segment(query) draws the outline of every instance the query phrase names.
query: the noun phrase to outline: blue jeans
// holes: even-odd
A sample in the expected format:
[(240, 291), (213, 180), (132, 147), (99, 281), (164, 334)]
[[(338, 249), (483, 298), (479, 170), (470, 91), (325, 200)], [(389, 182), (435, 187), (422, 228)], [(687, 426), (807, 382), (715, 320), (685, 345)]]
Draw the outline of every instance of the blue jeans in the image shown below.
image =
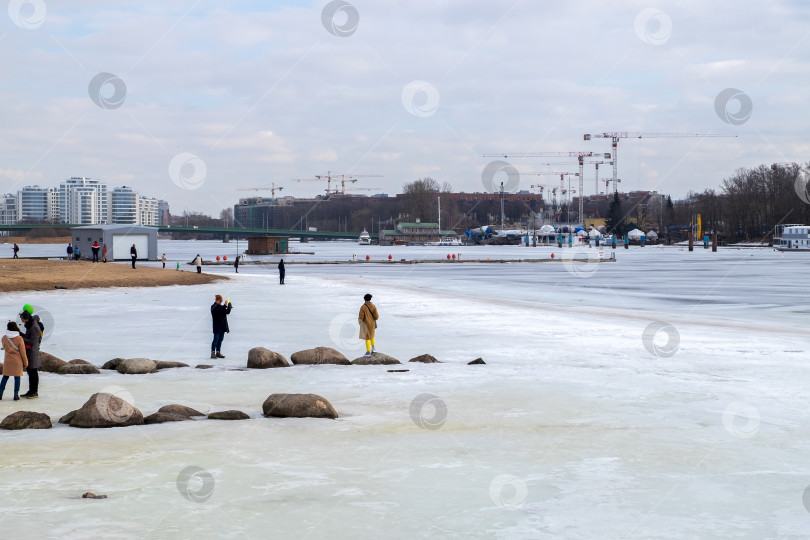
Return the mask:
[[(19, 394), (19, 392), (21, 377), (14, 377), (14, 395), (16, 398)], [(4, 375), (0, 381), (0, 398), (5, 390), (6, 385), (9, 377)]]
[(220, 351), (221, 345), (224, 338), (224, 331), (219, 333), (214, 333), (214, 335), (211, 347), (211, 352)]

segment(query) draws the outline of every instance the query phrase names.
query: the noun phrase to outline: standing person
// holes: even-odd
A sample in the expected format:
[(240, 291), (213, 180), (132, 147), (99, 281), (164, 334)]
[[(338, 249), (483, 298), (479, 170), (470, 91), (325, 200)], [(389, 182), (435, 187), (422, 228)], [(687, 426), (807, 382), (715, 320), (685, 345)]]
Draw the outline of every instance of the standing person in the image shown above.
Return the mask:
[(281, 259), (278, 265), (280, 284), (284, 284), (284, 281), (286, 272), (284, 263), (283, 259)]
[(106, 244), (103, 244), (103, 262), (106, 263), (107, 263), (107, 248)]
[(135, 269), (136, 267), (137, 251), (136, 246), (137, 245), (133, 244), (130, 250), (131, 257), (132, 263), (132, 268)]
[(192, 262), (196, 267), (198, 275), (200, 273), (201, 273), (202, 260), (200, 255), (198, 253), (195, 258)]
[(4, 359), (2, 380), (0, 380), (0, 400), (1, 400), (9, 377), (14, 377), (14, 401), (19, 400), (19, 391), (21, 379), (24, 370), (28, 365), (23, 338), (20, 334), (20, 329), (15, 322), (9, 321), (7, 325), (7, 330), (1, 341), (5, 352)]
[(92, 252), (92, 262), (96, 264), (99, 260), (99, 254), (100, 246), (97, 241), (92, 244), (91, 248)]
[(166, 266), (166, 255), (164, 252), (161, 257), (162, 266), (165, 270)]
[(234, 262), (234, 264), (235, 272), (238, 273), (238, 269), (240, 260), (240, 256), (237, 256)]
[(81, 250), (79, 246), (77, 245), (76, 244), (74, 251), (74, 260), (79, 261), (81, 258)]
[(231, 313), (232, 307), (229, 297), (223, 305), (223, 298), (218, 293), (215, 297), (215, 302), (211, 307), (211, 311), (213, 327), (213, 339), (211, 347), (211, 358), (226, 358), (221, 353), (221, 346), (225, 333), (229, 333), (229, 327), (227, 319), (227, 315)]
[(14, 259), (18, 259), (19, 245), (18, 247), (17, 243), (14, 243), (13, 248), (13, 257)]
[(364, 297), (364, 303), (361, 307), (358, 317), (360, 327), (359, 338), (365, 340), (366, 352), (364, 356), (369, 357), (375, 350), (375, 338), (377, 323), (379, 316), (376, 306), (371, 301), (372, 295), (367, 293)]
[(26, 370), (28, 374), (29, 390), (21, 396), (28, 399), (33, 399), (38, 398), (38, 389), (39, 379), (38, 370), (40, 367), (40, 361), (39, 350), (42, 334), (44, 328), (39, 321), (39, 317), (34, 315), (29, 311), (25, 309), (19, 315), (25, 326), (25, 331), (23, 335), (23, 339), (28, 365)]
[(74, 250), (73, 246), (70, 242), (67, 246), (66, 250), (67, 254), (67, 260), (71, 260), (73, 257)]

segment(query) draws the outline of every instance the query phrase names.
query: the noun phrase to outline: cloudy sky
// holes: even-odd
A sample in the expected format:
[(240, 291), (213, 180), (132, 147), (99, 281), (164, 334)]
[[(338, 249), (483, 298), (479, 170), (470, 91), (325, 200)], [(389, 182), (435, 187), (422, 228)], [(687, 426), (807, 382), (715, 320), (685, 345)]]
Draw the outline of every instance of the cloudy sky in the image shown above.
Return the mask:
[[(333, 172), (359, 176), (351, 186), (396, 194), (404, 183), (426, 176), (451, 184), (455, 191), (483, 191), (482, 175), (494, 152), (610, 151), (610, 139), (583, 140), (583, 134), (611, 131), (666, 133), (732, 134), (738, 137), (621, 139), (617, 166), (622, 190), (657, 190), (681, 199), (688, 191), (716, 188), (739, 167), (810, 159), (810, 4), (799, 1), (539, 1), (419, 0), (397, 1), (124, 1), (11, 0), (0, 18), (0, 145), (0, 192), (14, 191), (23, 185), (54, 186), (69, 176), (87, 176), (138, 188), (143, 194), (169, 200), (173, 213), (196, 210), (214, 214), (253, 193), (237, 189), (274, 184), (285, 187), (281, 195), (314, 196), (326, 187), (323, 183), (293, 181)], [(520, 189), (539, 183), (557, 185), (553, 177), (527, 173), (577, 169), (557, 158), (511, 158), (507, 159), (520, 173)], [(594, 169), (585, 168), (585, 194), (594, 193)], [(611, 168), (603, 164), (599, 176), (610, 176)]]

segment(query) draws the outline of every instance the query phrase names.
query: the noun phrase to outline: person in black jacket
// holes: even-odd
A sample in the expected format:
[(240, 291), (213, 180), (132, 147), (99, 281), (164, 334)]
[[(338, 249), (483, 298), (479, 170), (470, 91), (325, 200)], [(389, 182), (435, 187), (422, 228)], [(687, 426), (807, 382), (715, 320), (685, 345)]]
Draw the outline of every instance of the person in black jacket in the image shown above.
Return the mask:
[(211, 347), (211, 358), (226, 358), (221, 353), (221, 346), (225, 333), (229, 333), (229, 328), (227, 319), (227, 315), (231, 313), (232, 306), (228, 297), (223, 305), (223, 298), (218, 293), (215, 297), (215, 302), (211, 307), (211, 311), (213, 327), (213, 339)]
[(286, 273), (285, 266), (283, 259), (281, 259), (278, 265), (280, 284), (284, 284), (285, 276)]
[(136, 246), (137, 245), (133, 244), (130, 250), (132, 263), (132, 268), (135, 269), (136, 267), (137, 251)]
[(25, 330), (22, 336), (25, 346), (28, 365), (26, 370), (28, 375), (29, 391), (19, 397), (30, 399), (38, 398), (38, 388), (39, 378), (38, 371), (41, 367), (39, 351), (42, 335), (44, 328), (37, 315), (33, 315), (28, 311), (24, 309), (19, 316), (24, 325)]

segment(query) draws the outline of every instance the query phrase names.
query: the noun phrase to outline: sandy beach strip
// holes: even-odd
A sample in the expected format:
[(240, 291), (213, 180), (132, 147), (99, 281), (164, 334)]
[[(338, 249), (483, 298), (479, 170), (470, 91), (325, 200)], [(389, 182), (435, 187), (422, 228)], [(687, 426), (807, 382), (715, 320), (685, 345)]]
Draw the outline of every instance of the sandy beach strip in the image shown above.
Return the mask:
[(142, 266), (132, 269), (130, 264), (112, 263), (96, 263), (81, 261), (64, 261), (24, 259), (0, 259), (0, 292), (25, 291), (40, 291), (58, 289), (75, 289), (117, 287), (144, 287), (178, 285), (192, 285), (205, 284), (228, 278), (224, 276), (208, 274), (198, 274), (194, 271), (177, 270)]

